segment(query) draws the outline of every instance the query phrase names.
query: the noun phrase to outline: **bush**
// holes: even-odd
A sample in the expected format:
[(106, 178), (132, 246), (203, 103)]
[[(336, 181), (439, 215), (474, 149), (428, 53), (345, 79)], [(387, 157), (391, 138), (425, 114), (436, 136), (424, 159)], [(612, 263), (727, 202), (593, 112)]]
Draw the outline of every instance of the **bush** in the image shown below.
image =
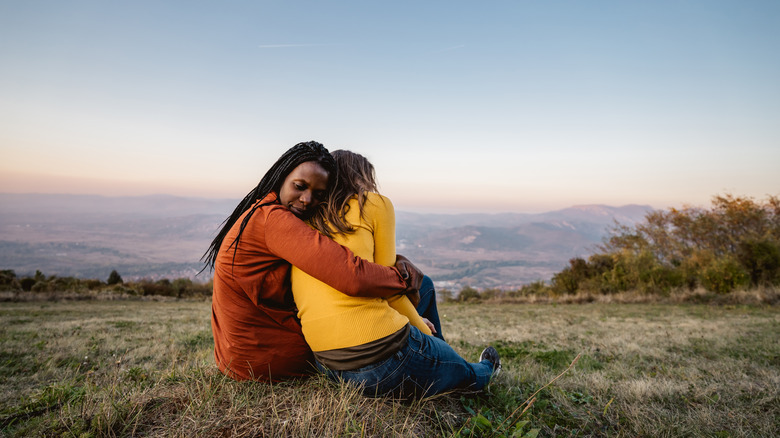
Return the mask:
[(613, 269), (615, 265), (615, 261), (611, 254), (594, 254), (589, 257), (588, 261), (588, 265), (589, 277), (599, 277), (609, 272)]
[(21, 286), (17, 278), (14, 270), (2, 270), (0, 273), (0, 290), (5, 291), (17, 291), (21, 289)]
[(644, 221), (634, 226), (617, 225), (601, 247), (604, 252), (590, 257), (584, 278), (581, 274), (580, 264), (574, 264), (554, 277), (554, 285), (558, 291), (570, 292), (576, 288), (598, 289), (606, 293), (635, 289), (651, 293), (669, 293), (673, 288), (686, 287), (692, 290), (699, 286), (721, 293), (726, 293), (749, 283), (755, 286), (780, 284), (780, 199), (771, 195), (765, 203), (758, 203), (749, 198), (728, 195), (714, 197), (710, 209), (690, 207), (649, 212)]
[(123, 295), (143, 295), (143, 291), (136, 287), (130, 287), (134, 285), (124, 283), (120, 284), (116, 284), (109, 287), (111, 288), (105, 289), (111, 293)]
[(59, 293), (63, 292), (85, 294), (89, 291), (103, 291), (111, 294), (172, 296), (177, 298), (190, 297), (210, 297), (213, 289), (213, 278), (207, 283), (196, 283), (188, 278), (179, 278), (174, 280), (162, 279), (157, 281), (145, 280), (125, 284), (117, 272), (113, 270), (109, 277), (109, 281), (105, 283), (97, 279), (81, 279), (73, 277), (59, 277), (55, 275), (47, 277), (38, 270), (33, 277), (17, 278), (14, 270), (1, 270), (0, 275), (0, 290), (6, 290), (47, 293)]
[(35, 278), (27, 277), (20, 279), (19, 282), (21, 287), (23, 291), (28, 291), (26, 292), (32, 291), (33, 286), (37, 283), (35, 282), (37, 282)]
[(518, 290), (508, 292), (507, 295), (514, 298), (523, 296), (536, 295), (545, 295), (549, 293), (549, 289), (545, 282), (540, 280), (529, 284), (524, 285)]
[(741, 242), (738, 249), (737, 256), (740, 263), (747, 271), (750, 277), (751, 285), (756, 286), (777, 284), (780, 280), (780, 247), (775, 243), (768, 240), (761, 240), (759, 241), (749, 241)]
[(112, 270), (107, 280), (107, 284), (109, 285), (122, 284), (123, 280), (116, 270)]
[(166, 279), (162, 279), (155, 282), (148, 280), (143, 280), (139, 282), (139, 286), (144, 296), (149, 296), (153, 295), (162, 296), (178, 296), (170, 280)]
[(482, 291), (480, 295), (480, 298), (486, 300), (497, 299), (501, 298), (504, 294), (504, 292), (498, 289), (493, 288), (489, 288)]
[(699, 250), (691, 253), (691, 255), (681, 262), (679, 269), (683, 278), (683, 283), (689, 290), (693, 291), (696, 287), (701, 286), (701, 278), (706, 268), (712, 264), (715, 259), (715, 255), (711, 252), (706, 250)]
[(481, 297), (478, 291), (470, 286), (465, 286), (460, 292), (458, 297), (458, 301), (463, 302), (467, 302), (480, 301)]
[(684, 283), (684, 278), (680, 270), (656, 263), (640, 272), (640, 289), (646, 293), (659, 293), (664, 295), (668, 295), (672, 289), (681, 287)]
[(98, 290), (102, 288), (107, 284), (105, 282), (104, 284), (101, 280), (95, 279), (84, 279), (86, 280), (81, 280), (82, 285), (88, 289), (89, 290)]
[(750, 283), (750, 279), (749, 275), (743, 267), (735, 260), (729, 257), (721, 257), (713, 261), (704, 271), (701, 278), (702, 286), (713, 292), (722, 293), (727, 293), (739, 288), (747, 287)]
[(39, 280), (34, 283), (31, 288), (31, 292), (73, 292), (78, 293), (86, 291), (88, 289), (86, 285), (83, 281), (73, 277), (58, 277), (53, 275), (46, 279), (41, 279), (44, 276), (37, 276)]
[(453, 293), (450, 289), (444, 288), (443, 289), (437, 290), (436, 293), (438, 300), (445, 302), (450, 302), (454, 301), (453, 294)]
[(569, 266), (565, 268), (559, 273), (554, 275), (551, 281), (551, 288), (554, 293), (561, 294), (573, 294), (577, 292), (580, 287), (580, 283), (590, 277), (590, 270), (587, 261), (579, 257), (570, 259)]

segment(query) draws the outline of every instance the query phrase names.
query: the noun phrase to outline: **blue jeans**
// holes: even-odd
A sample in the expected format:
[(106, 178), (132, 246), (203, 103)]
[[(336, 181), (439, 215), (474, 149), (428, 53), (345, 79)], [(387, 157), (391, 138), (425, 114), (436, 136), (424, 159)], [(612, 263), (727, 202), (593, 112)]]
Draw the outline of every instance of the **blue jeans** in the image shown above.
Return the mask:
[(455, 389), (479, 390), (486, 386), (492, 374), (492, 364), (486, 360), (479, 363), (470, 363), (462, 358), (445, 342), (437, 338), (423, 334), (415, 326), (410, 326), (410, 335), (405, 345), (397, 352), (385, 360), (354, 370), (344, 371), (331, 370), (317, 361), (317, 368), (332, 380), (341, 380), (362, 386), (362, 391), (365, 396), (372, 397), (391, 395), (397, 398), (412, 398), (429, 396)]
[(437, 331), (433, 335), (442, 340), (444, 340), (439, 316), (437, 306), (435, 290), (433, 282), (428, 276), (424, 276), (421, 288), (420, 289), (420, 301), (417, 306), (416, 309), (419, 315), (431, 321)]

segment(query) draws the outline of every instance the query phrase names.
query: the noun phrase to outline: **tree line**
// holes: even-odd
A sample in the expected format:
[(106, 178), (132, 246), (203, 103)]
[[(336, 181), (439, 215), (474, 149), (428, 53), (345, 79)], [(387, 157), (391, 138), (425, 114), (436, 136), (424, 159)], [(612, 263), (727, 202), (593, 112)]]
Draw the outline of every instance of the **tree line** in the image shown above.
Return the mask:
[(105, 281), (97, 279), (82, 279), (68, 276), (64, 277), (54, 275), (46, 276), (40, 270), (31, 276), (17, 276), (13, 270), (1, 270), (0, 275), (0, 291), (8, 291), (22, 293), (72, 293), (86, 295), (103, 293), (136, 296), (164, 296), (180, 298), (210, 297), (213, 285), (211, 281), (207, 283), (197, 283), (188, 278), (167, 279), (155, 280), (147, 279), (125, 282), (117, 271), (113, 270)]
[(606, 294), (630, 290), (666, 294), (675, 289), (686, 288), (690, 290), (701, 288), (717, 293), (728, 293), (735, 290), (780, 285), (780, 198), (772, 195), (764, 201), (730, 195), (719, 195), (714, 197), (710, 208), (687, 207), (653, 211), (647, 214), (644, 221), (634, 226), (616, 224), (597, 252), (587, 259), (577, 258), (571, 259), (568, 266), (552, 277), (550, 288), (556, 293), (571, 294), (581, 290)]
[(633, 291), (647, 294), (668, 296), (674, 291), (702, 289), (717, 294), (727, 294), (733, 291), (780, 286), (780, 198), (771, 195), (765, 201), (757, 201), (752, 198), (729, 195), (716, 195), (712, 200), (710, 208), (692, 207), (674, 208), (649, 212), (643, 221), (633, 226), (616, 223), (595, 253), (587, 258), (575, 257), (548, 282), (542, 280), (528, 284), (517, 290), (488, 289), (480, 291), (467, 285), (458, 293), (442, 289), (439, 294), (444, 301), (465, 302), (523, 297), (531, 295), (556, 296), (584, 293), (605, 295)]

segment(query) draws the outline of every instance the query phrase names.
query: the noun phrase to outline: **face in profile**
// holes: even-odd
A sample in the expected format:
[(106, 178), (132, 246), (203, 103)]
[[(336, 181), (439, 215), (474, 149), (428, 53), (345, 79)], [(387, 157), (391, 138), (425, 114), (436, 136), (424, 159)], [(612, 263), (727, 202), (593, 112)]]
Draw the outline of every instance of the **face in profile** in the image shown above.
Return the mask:
[(309, 161), (298, 165), (285, 179), (279, 191), (279, 197), (280, 203), (301, 219), (306, 219), (312, 215), (318, 206), (325, 198), (328, 186), (329, 174), (322, 166), (315, 162)]

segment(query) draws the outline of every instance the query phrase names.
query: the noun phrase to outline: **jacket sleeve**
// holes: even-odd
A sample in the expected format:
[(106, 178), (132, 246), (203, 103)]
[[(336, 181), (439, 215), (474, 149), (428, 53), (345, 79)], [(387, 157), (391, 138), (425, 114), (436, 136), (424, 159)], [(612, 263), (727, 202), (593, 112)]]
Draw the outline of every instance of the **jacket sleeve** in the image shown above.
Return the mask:
[(349, 296), (374, 297), (386, 297), (401, 293), (406, 289), (406, 284), (400, 274), (394, 267), (382, 266), (362, 259), (354, 255), (351, 250), (335, 242), (311, 228), (289, 211), (283, 208), (273, 208), (267, 214), (265, 230), (266, 243), (270, 252), (337, 290)]

